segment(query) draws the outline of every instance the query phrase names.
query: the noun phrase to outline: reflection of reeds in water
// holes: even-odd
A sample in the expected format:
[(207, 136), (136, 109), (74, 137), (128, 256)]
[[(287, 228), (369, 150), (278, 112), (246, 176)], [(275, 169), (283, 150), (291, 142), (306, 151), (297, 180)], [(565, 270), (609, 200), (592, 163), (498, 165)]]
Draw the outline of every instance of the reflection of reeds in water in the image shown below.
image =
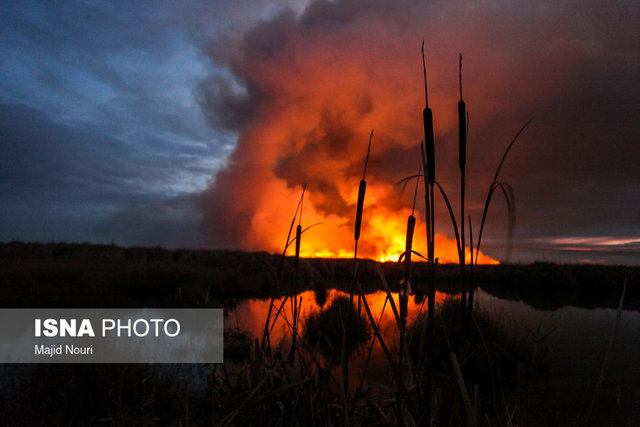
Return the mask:
[[(347, 354), (349, 358), (355, 349), (369, 338), (369, 322), (357, 310), (347, 297), (337, 297), (332, 301), (327, 309), (308, 316), (305, 323), (303, 336), (310, 346), (319, 350), (325, 358), (331, 362), (336, 362), (340, 349), (336, 346), (344, 340), (347, 344)], [(348, 330), (342, 326), (350, 322), (352, 327)]]
[(314, 296), (316, 304), (321, 308), (324, 306), (327, 300), (327, 288), (321, 284), (319, 283), (315, 286), (314, 291)]

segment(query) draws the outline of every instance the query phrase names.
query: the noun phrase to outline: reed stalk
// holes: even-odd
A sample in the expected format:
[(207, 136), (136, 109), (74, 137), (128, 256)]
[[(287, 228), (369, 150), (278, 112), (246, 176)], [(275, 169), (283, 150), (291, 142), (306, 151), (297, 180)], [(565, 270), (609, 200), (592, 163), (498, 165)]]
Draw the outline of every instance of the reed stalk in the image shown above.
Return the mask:
[(399, 295), (400, 316), (399, 331), (399, 377), (402, 384), (402, 388), (399, 387), (397, 398), (397, 409), (398, 419), (402, 421), (405, 417), (403, 406), (403, 402), (404, 398), (400, 391), (404, 386), (404, 358), (406, 349), (405, 346), (406, 324), (408, 308), (408, 296), (410, 284), (410, 271), (413, 248), (413, 239), (416, 221), (414, 214), (418, 187), (422, 164), (420, 164), (418, 173), (416, 176), (416, 183), (413, 200), (412, 212), (407, 221), (407, 227), (405, 239), (405, 251), (402, 256), (404, 256), (404, 277)]
[(620, 298), (619, 299), (616, 312), (616, 320), (613, 333), (610, 339), (607, 347), (596, 383), (584, 422), (588, 425), (595, 406), (597, 401), (597, 397), (607, 372), (609, 365), (612, 351), (619, 332), (627, 283), (627, 278), (625, 278)]
[(297, 285), (299, 261), (302, 229), (301, 225), (302, 211), (301, 207), (300, 213), (299, 222), (296, 228), (295, 253), (294, 262), (294, 276), (292, 282), (291, 296), (292, 306), (292, 340), (291, 349), (289, 357), (290, 362), (293, 363), (295, 356), (298, 321), (298, 317), (299, 307), (297, 295), (298, 293)]
[[(490, 203), (494, 192), (499, 187), (499, 183), (497, 181), (499, 174), (508, 154), (519, 137), (529, 124), (531, 123), (532, 119), (529, 119), (519, 130), (509, 144), (504, 152), (493, 179), (489, 187), (489, 190), (485, 201), (481, 223), (479, 232), (474, 264), (477, 265), (478, 257), (480, 250), (482, 236)], [(506, 192), (503, 186), (503, 190), (506, 197)]]
[[(461, 301), (463, 324), (468, 324), (464, 320), (465, 316), (466, 300), (465, 261), (465, 252), (466, 248), (465, 241), (465, 228), (464, 224), (465, 214), (465, 193), (466, 153), (467, 135), (466, 122), (466, 106), (462, 94), (462, 56), (460, 53), (459, 60), (459, 80), (460, 98), (458, 104), (459, 152), (459, 166), (461, 179), (460, 190), (460, 235), (459, 258), (461, 281)], [(466, 331), (464, 331), (462, 336), (466, 335)]]
[[(357, 203), (354, 236), (355, 241), (354, 248), (353, 269), (349, 300), (351, 305), (353, 305), (353, 298), (356, 290), (357, 264), (357, 256), (358, 244), (361, 232), (364, 201), (366, 190), (366, 174), (370, 153), (373, 134), (374, 131), (372, 130), (369, 137), (367, 152), (364, 165), (362, 178), (359, 184), (358, 200)], [(347, 320), (347, 326), (343, 325), (343, 338), (341, 355), (343, 379), (343, 394), (345, 406), (345, 412), (348, 412), (347, 406), (348, 400), (349, 378), (349, 355), (347, 349), (347, 344), (346, 337), (351, 333), (351, 315)], [(358, 313), (360, 313), (360, 307), (362, 298), (359, 292), (358, 299)]]
[[(435, 151), (434, 134), (432, 113), (428, 103), (428, 91), (426, 71), (426, 64), (424, 52), (424, 40), (421, 49), (422, 54), (425, 96), (425, 107), (423, 111), (423, 122), (425, 137), (424, 143), (422, 147), (422, 157), (423, 167), (425, 171), (425, 200), (427, 215), (427, 230), (429, 274), (428, 295), (427, 334), (427, 363), (425, 383), (425, 397), (426, 404), (425, 415), (426, 423), (429, 425), (431, 421), (432, 403), (431, 395), (433, 378), (433, 317), (435, 293), (435, 265), (434, 242), (435, 223), (434, 222), (434, 195), (435, 173)], [(428, 183), (429, 194), (427, 199), (427, 177)]]
[(450, 351), (449, 356), (454, 372), (455, 377), (466, 413), (466, 418), (468, 426), (472, 427), (477, 425), (474, 405), (472, 405), (468, 390), (464, 382), (464, 378), (455, 353), (451, 352)]
[(474, 288), (474, 282), (475, 274), (474, 269), (475, 269), (473, 253), (473, 235), (471, 219), (469, 215), (468, 219), (469, 231), (469, 236), (470, 258), (469, 293), (467, 313), (467, 319), (468, 323), (471, 323), (473, 312)]
[(410, 284), (410, 271), (412, 259), (413, 247), (413, 239), (416, 221), (416, 219), (414, 215), (420, 174), (422, 165), (420, 164), (418, 175), (416, 175), (416, 183), (413, 200), (412, 212), (407, 221), (407, 228), (405, 238), (405, 250), (402, 255), (404, 258), (404, 279), (402, 284), (400, 304), (401, 320), (401, 326), (404, 331), (406, 324), (408, 295)]

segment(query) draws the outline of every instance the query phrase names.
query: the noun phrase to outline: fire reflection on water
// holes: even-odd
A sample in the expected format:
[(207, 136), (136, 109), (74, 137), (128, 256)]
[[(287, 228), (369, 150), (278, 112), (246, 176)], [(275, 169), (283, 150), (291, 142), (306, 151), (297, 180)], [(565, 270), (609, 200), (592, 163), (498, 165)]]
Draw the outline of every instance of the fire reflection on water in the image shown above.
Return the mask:
[[(251, 338), (261, 338), (263, 334), (270, 303), (270, 299), (248, 299), (241, 302), (228, 313), (225, 328), (236, 328), (240, 331), (246, 331)], [(367, 302), (385, 340), (392, 344), (397, 337), (397, 328), (393, 312), (389, 303), (385, 304), (388, 295), (383, 291), (364, 295)], [(302, 328), (301, 334), (304, 334), (304, 326), (310, 315), (317, 313), (329, 307), (333, 300), (340, 297), (350, 297), (347, 293), (334, 289), (325, 291), (317, 291), (309, 290), (298, 294), (298, 299), (302, 301), (300, 312), (300, 324)], [(290, 301), (283, 303), (285, 296), (274, 300), (274, 313), (282, 305), (282, 312), (271, 329), (270, 339), (273, 347), (283, 346), (290, 342), (292, 313)], [(416, 295), (411, 295), (408, 300), (408, 325), (422, 313), (427, 313), (426, 298), (418, 301)], [(436, 306), (453, 296), (440, 292), (436, 292), (435, 299)], [(391, 293), (395, 306), (399, 307), (399, 295), (396, 291)], [(357, 297), (353, 297), (356, 305), (357, 305)], [(363, 308), (362, 313), (366, 316)]]

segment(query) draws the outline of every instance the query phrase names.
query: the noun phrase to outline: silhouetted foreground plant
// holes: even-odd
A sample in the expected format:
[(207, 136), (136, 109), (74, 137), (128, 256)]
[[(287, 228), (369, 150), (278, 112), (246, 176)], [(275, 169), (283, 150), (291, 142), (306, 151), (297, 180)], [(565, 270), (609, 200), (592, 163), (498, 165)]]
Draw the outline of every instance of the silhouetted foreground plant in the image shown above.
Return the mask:
[(168, 365), (122, 364), (34, 364), (15, 367), (11, 376), (7, 377), (5, 371), (0, 392), (0, 417), (3, 425), (138, 425), (142, 426), (163, 425), (175, 425), (182, 421), (187, 403), (187, 380), (179, 380), (179, 374), (169, 369)]

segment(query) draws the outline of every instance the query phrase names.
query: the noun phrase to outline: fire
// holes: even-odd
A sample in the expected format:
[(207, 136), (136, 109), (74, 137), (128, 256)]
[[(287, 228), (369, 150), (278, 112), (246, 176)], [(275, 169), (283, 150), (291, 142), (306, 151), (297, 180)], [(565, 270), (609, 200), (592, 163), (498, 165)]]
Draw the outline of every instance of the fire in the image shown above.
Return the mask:
[[(422, 111), (424, 107), (423, 74), (416, 37), (404, 33), (405, 25), (394, 25), (382, 31), (352, 32), (351, 17), (368, 29), (371, 24), (367, 14), (352, 16), (350, 5), (345, 11), (351, 19), (333, 19), (339, 15), (326, 15), (323, 8), (311, 8), (302, 16), (280, 15), (249, 30), (230, 51), (228, 59), (233, 78), (226, 89), (219, 85), (203, 91), (204, 112), (238, 135), (237, 143), (224, 169), (219, 172), (205, 196), (203, 222), (211, 230), (211, 242), (218, 247), (281, 253), (303, 185), (307, 184), (301, 223), (304, 232), (301, 239), (301, 255), (307, 257), (353, 257), (355, 220), (359, 183), (362, 178), (369, 134), (375, 129), (366, 176), (367, 188), (361, 233), (358, 243), (358, 256), (384, 261), (397, 259), (404, 250), (407, 218), (411, 213), (413, 190), (403, 191), (395, 182), (418, 171), (420, 140), (424, 138)], [(443, 56), (427, 48), (430, 85), (429, 100), (433, 109), (438, 178), (446, 188), (451, 177), (439, 171), (459, 167), (452, 155), (451, 135), (456, 132), (457, 60), (452, 75)], [(446, 212), (441, 204), (436, 206), (435, 255), (441, 263), (458, 262), (457, 249)], [(422, 205), (416, 207), (415, 250), (426, 256), (426, 233)], [(467, 188), (467, 207), (478, 206), (483, 202)], [(479, 263), (497, 263), (494, 259), (480, 253)], [(487, 180), (486, 176), (468, 176), (469, 179)], [(469, 92), (483, 88), (468, 84)], [(339, 2), (332, 6), (340, 9), (347, 4)], [(469, 215), (478, 216), (477, 208)], [(244, 90), (234, 90), (239, 84)]]
[[(387, 197), (385, 191), (398, 191), (396, 187), (383, 185), (383, 188), (377, 191), (372, 188), (368, 190), (372, 206), (367, 206), (368, 198), (365, 198), (363, 226), (358, 249), (358, 257), (371, 258), (382, 262), (389, 261), (397, 261), (404, 251), (407, 219), (412, 210), (405, 208), (395, 211), (380, 205), (380, 201)], [(307, 230), (301, 237), (301, 257), (340, 258), (352, 258), (354, 254), (354, 239), (353, 224), (346, 219), (333, 216), (322, 216), (315, 207), (311, 198), (304, 202), (303, 218), (315, 225)], [(457, 245), (455, 240), (441, 233), (435, 233), (435, 254), (440, 263), (458, 263)], [(413, 246), (414, 250), (426, 257), (427, 253), (426, 224), (418, 218), (417, 220)], [(486, 264), (497, 264), (498, 261), (480, 252), (477, 263)], [(275, 253), (283, 244), (283, 240), (274, 239), (269, 242), (264, 242), (265, 246), (273, 247)], [(466, 263), (471, 262), (471, 253), (467, 248), (466, 255)], [(358, 194), (353, 194), (352, 204), (354, 205)], [(419, 212), (414, 212), (415, 217), (420, 216)], [(278, 234), (271, 235), (281, 238)]]

